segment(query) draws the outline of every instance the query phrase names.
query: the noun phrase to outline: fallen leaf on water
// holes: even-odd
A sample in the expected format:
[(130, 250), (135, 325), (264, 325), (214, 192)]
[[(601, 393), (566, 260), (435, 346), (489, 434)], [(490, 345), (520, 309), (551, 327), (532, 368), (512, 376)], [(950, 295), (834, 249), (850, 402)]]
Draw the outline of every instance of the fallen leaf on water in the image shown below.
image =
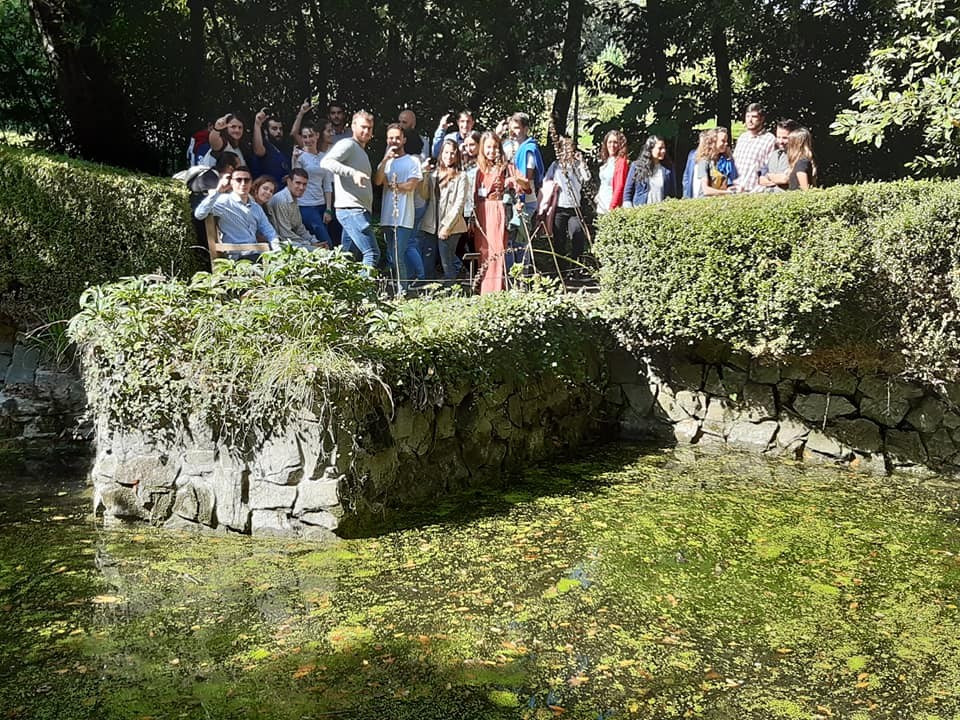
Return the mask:
[(98, 595), (92, 598), (92, 602), (96, 604), (114, 604), (119, 603), (124, 601), (124, 598), (121, 596), (107, 595)]
[(316, 665), (311, 663), (312, 664), (306, 664), (301, 666), (293, 673), (292, 677), (295, 679), (300, 679), (306, 676), (312, 672), (316, 669)]

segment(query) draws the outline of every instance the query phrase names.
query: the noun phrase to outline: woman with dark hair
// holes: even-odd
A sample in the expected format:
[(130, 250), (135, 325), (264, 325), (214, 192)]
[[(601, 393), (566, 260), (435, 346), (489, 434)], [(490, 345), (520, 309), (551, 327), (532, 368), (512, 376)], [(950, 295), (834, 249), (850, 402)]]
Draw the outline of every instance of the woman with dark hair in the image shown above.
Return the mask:
[(633, 207), (660, 202), (669, 197), (676, 197), (676, 185), (673, 171), (664, 164), (666, 157), (666, 141), (655, 135), (651, 135), (646, 141), (638, 159), (631, 165), (625, 185), (623, 207)]
[(817, 167), (814, 159), (812, 135), (809, 130), (803, 127), (798, 127), (789, 134), (787, 145), (787, 159), (789, 167), (788, 190), (805, 190), (817, 185)]
[(597, 214), (602, 215), (622, 205), (629, 164), (627, 141), (623, 133), (617, 130), (611, 130), (605, 136), (600, 150), (599, 190), (596, 197)]
[(476, 175), (474, 196), (476, 223), (475, 243), (481, 258), (481, 294), (502, 290), (506, 287), (507, 216), (504, 202), (519, 192), (530, 192), (532, 188), (526, 178), (520, 175), (513, 164), (506, 162), (503, 156), (500, 137), (492, 131), (486, 131), (481, 137), (480, 150), (477, 160), (478, 170)]
[(477, 161), (480, 146), (481, 136), (480, 131), (472, 130), (464, 138), (461, 147), (461, 159), (462, 169), (466, 177), (466, 200), (463, 212), (468, 231), (461, 235), (461, 240), (457, 250), (458, 257), (462, 257), (466, 252), (473, 252), (475, 245), (473, 236), (475, 227), (474, 220), (475, 209), (474, 204), (474, 189), (478, 170)]
[(266, 211), (270, 200), (277, 190), (276, 182), (272, 176), (266, 175), (261, 175), (255, 179), (251, 186), (250, 197)]
[(734, 184), (737, 177), (737, 171), (730, 153), (729, 134), (726, 128), (720, 127), (709, 131), (702, 138), (697, 151), (694, 178), (694, 197), (728, 195), (738, 191)]
[(420, 193), (427, 201), (421, 227), (425, 242), (421, 249), (427, 279), (435, 279), (436, 257), (438, 249), (443, 271), (443, 280), (452, 282), (456, 277), (458, 267), (456, 251), (461, 236), (467, 229), (463, 214), (466, 197), (467, 176), (461, 169), (461, 153), (454, 139), (445, 139), (442, 145), (436, 169), (426, 172), (420, 186)]
[(235, 114), (229, 113), (216, 120), (208, 138), (210, 146), (212, 158), (219, 158), (223, 152), (229, 152), (237, 155), (239, 161), (238, 166), (246, 166), (245, 154), (252, 159), (254, 155), (249, 140), (245, 137), (243, 121)]
[(322, 142), (328, 150), (332, 136), (332, 124), (326, 121), (322, 134), (312, 123), (306, 122), (298, 129), (302, 146), (294, 148), (292, 166), (304, 169), (308, 174), (308, 188), (298, 202), (303, 224), (320, 242), (332, 247), (331, 239), (326, 226), (333, 218), (332, 197), (334, 181), (332, 173), (320, 167), (324, 153)]

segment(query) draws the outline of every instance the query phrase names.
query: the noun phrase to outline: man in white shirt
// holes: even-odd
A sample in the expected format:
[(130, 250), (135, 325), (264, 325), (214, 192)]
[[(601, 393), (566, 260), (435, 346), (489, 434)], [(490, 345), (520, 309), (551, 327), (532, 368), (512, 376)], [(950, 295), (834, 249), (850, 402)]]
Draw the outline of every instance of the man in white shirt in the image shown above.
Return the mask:
[(384, 186), (382, 203), (381, 222), (387, 247), (387, 261), (393, 276), (398, 280), (398, 294), (402, 294), (407, 288), (410, 281), (424, 278), (423, 262), (416, 244), (411, 242), (415, 220), (415, 210), (414, 195), (422, 179), (421, 160), (418, 155), (408, 155), (404, 148), (405, 139), (403, 129), (398, 122), (387, 126), (387, 147), (383, 158), (379, 164), (373, 178), (375, 184)]

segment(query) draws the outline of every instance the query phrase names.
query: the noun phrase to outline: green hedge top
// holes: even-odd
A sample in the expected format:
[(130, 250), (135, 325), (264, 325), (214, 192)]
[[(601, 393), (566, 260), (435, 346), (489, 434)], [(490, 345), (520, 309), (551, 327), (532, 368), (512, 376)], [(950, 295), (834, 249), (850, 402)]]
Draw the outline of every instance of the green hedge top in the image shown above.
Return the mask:
[(715, 339), (755, 354), (807, 354), (847, 350), (893, 359), (891, 368), (926, 380), (960, 379), (960, 231), (960, 182), (905, 181), (836, 187), (817, 191), (739, 196), (667, 203), (611, 213), (603, 219), (595, 248), (601, 263), (601, 306), (625, 339), (674, 347)]
[(191, 416), (206, 418), (210, 424), (238, 437), (281, 424), (292, 413), (315, 407), (318, 399), (364, 406), (379, 401), (379, 387), (421, 403), (437, 402), (453, 388), (485, 389), (499, 382), (547, 373), (558, 378), (581, 379), (598, 362), (588, 352), (599, 347), (605, 331), (573, 297), (541, 291), (496, 294), (474, 298), (447, 297), (392, 303), (378, 300), (376, 282), (359, 274), (357, 264), (340, 253), (287, 249), (265, 255), (261, 263), (218, 261), (218, 273), (197, 273), (189, 282), (151, 275), (91, 288), (81, 297), (82, 311), (71, 321), (70, 336), (81, 347), (87, 392), (95, 415), (115, 428), (143, 429), (173, 437)]
[(197, 244), (190, 220), (186, 187), (179, 183), (131, 173), (114, 168), (0, 145), (0, 291), (4, 298), (4, 308), (21, 325), (32, 325), (44, 320), (67, 318), (75, 312), (77, 299), (88, 285), (103, 283), (124, 276), (156, 271), (178, 274), (199, 270), (197, 257), (190, 247)]

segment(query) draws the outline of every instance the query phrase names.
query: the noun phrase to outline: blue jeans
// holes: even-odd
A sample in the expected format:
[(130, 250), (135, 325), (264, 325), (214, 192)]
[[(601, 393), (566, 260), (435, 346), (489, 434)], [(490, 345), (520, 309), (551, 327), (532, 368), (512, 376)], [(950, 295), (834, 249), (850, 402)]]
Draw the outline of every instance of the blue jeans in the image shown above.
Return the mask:
[(336, 210), (337, 218), (343, 228), (342, 245), (342, 251), (353, 254), (358, 253), (362, 255), (362, 263), (370, 269), (376, 269), (379, 259), (379, 249), (373, 231), (371, 213), (362, 208), (344, 208)]
[[(398, 271), (400, 280), (400, 290), (405, 290), (412, 279), (424, 279), (424, 269), (419, 250), (413, 237), (413, 232), (412, 228), (398, 227), (395, 232), (393, 227), (383, 227), (387, 250), (387, 263), (393, 277), (397, 277)], [(396, 266), (399, 260), (399, 271)]]
[(456, 254), (457, 247), (461, 237), (460, 233), (441, 240), (436, 234), (423, 233), (424, 245), (422, 249), (423, 259), (428, 279), (436, 279), (435, 265), (436, 261), (436, 254), (438, 250), (443, 270), (443, 281), (454, 281), (462, 264)]
[(333, 247), (330, 235), (323, 220), (323, 214), (326, 209), (325, 205), (313, 206), (306, 206), (300, 205), (299, 209), (302, 221), (307, 230), (316, 237), (319, 242), (326, 242), (329, 249)]

